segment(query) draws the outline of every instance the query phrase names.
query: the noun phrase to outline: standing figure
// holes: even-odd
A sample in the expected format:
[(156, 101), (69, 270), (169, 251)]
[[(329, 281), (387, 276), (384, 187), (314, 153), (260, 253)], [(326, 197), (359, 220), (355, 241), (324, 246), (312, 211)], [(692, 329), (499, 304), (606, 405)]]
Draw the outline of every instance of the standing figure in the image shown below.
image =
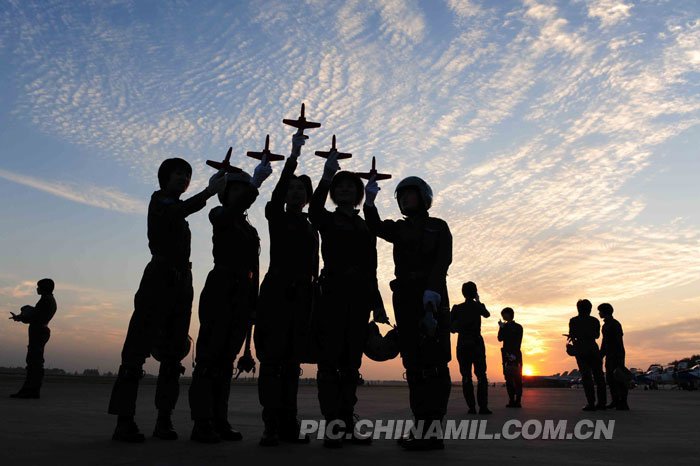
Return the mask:
[(131, 442), (143, 442), (145, 438), (134, 421), (135, 407), (139, 383), (143, 375), (143, 364), (150, 355), (158, 356), (160, 363), (155, 399), (158, 416), (153, 436), (171, 441), (177, 438), (170, 418), (179, 395), (179, 378), (185, 369), (180, 363), (189, 352), (190, 342), (188, 334), (193, 294), (190, 255), (191, 234), (186, 217), (202, 209), (209, 198), (223, 188), (225, 180), (223, 171), (210, 177), (208, 187), (185, 201), (179, 199), (191, 182), (192, 166), (180, 157), (164, 160), (158, 171), (160, 189), (152, 194), (148, 210), (148, 239), (152, 258), (146, 267), (134, 300), (134, 307), (121, 355), (121, 363), (110, 399), (108, 413), (119, 416), (112, 439), (120, 441)]
[(312, 194), (311, 181), (307, 175), (294, 176), (301, 148), (307, 137), (297, 132), (292, 138), (292, 150), (265, 210), (268, 221), (270, 238), (270, 263), (267, 274), (262, 282), (257, 310), (254, 340), (257, 356), (261, 363), (258, 384), (259, 399), (263, 408), (262, 415), (265, 426), (260, 446), (276, 446), (279, 440), (308, 443), (309, 437), (299, 438), (299, 423), (297, 419), (297, 395), (301, 363), (313, 362), (309, 352), (313, 281), (318, 277), (318, 234), (303, 211)]
[(506, 307), (500, 312), (504, 322), (499, 321), (498, 341), (504, 342), (501, 350), (503, 369), (509, 401), (506, 407), (513, 408), (520, 408), (522, 396), (522, 372), (523, 362), (521, 349), (521, 345), (523, 334), (523, 327), (514, 321), (514, 312), (512, 308)]
[(608, 303), (603, 303), (597, 307), (600, 316), (604, 321), (602, 328), (602, 341), (600, 349), (601, 357), (605, 357), (605, 374), (610, 392), (611, 396), (611, 402), (606, 408), (628, 411), (629, 407), (627, 402), (628, 392), (628, 387), (627, 383), (619, 381), (615, 376), (616, 370), (623, 370), (625, 367), (625, 350), (623, 340), (623, 332), (622, 327), (619, 321), (613, 318), (614, 308)]
[[(572, 340), (576, 359), (581, 376), (587, 403), (582, 410), (589, 411), (606, 410), (606, 390), (605, 379), (602, 368), (602, 359), (596, 339), (600, 337), (600, 323), (598, 319), (590, 315), (592, 310), (592, 303), (585, 298), (577, 302), (578, 316), (571, 318), (569, 324), (569, 338)], [(596, 390), (598, 400), (596, 405)]]
[(476, 402), (479, 406), (479, 414), (492, 414), (488, 407), (488, 387), (486, 357), (484, 340), (481, 334), (481, 317), (487, 318), (491, 316), (484, 304), (480, 302), (476, 284), (470, 281), (463, 284), (462, 293), (465, 299), (464, 303), (456, 305), (452, 308), (451, 316), (452, 331), (458, 333), (457, 356), (462, 377), (462, 384), (463, 394), (468, 406), (468, 414), (476, 414), (473, 383), (472, 378), (472, 365), (477, 378), (477, 389)]
[(22, 307), (20, 314), (11, 313), (11, 320), (29, 324), (28, 333), (28, 346), (26, 360), (26, 374), (24, 384), (17, 393), (9, 395), (13, 398), (36, 399), (40, 398), (40, 391), (44, 374), (44, 348), (50, 337), (50, 331), (48, 324), (55, 314), (57, 307), (53, 294), (54, 288), (53, 280), (47, 278), (37, 281), (37, 292), (41, 297), (34, 307), (27, 305)]
[[(322, 240), (321, 248), (324, 266), (319, 279), (320, 301), (317, 313), (314, 317), (318, 344), (318, 368), (317, 377), (319, 404), (326, 423), (324, 446), (331, 448), (341, 447), (344, 433), (350, 435), (353, 443), (371, 443), (371, 437), (362, 437), (355, 432), (354, 407), (357, 401), (356, 391), (361, 379), (359, 373), (367, 334), (370, 311), (374, 311), (374, 319), (380, 323), (387, 320), (377, 283), (376, 273), (377, 263), (376, 238), (355, 208), (362, 202), (364, 185), (358, 176), (348, 171), (338, 172), (337, 151), (332, 151), (325, 164), (322, 178), (312, 196), (309, 213), (312, 224), (319, 230)], [(337, 207), (333, 212), (326, 210), (325, 204), (328, 194)]]
[(196, 344), (195, 366), (189, 391), (189, 403), (194, 424), (190, 439), (202, 443), (217, 443), (222, 440), (235, 441), (243, 439), (241, 433), (233, 429), (228, 420), (228, 404), (234, 361), (242, 347), (249, 329), (253, 322), (258, 294), (260, 240), (256, 229), (247, 220), (247, 210), (258, 196), (258, 188), (271, 172), (270, 163), (264, 160), (256, 167), (253, 178), (244, 171), (227, 174), (225, 187), (219, 195), (221, 205), (210, 210), (209, 219), (213, 228), (213, 251), (214, 267), (209, 273), (200, 296), (199, 307), (200, 328)]
[[(393, 244), (393, 256), (395, 267), (395, 278), (390, 284), (393, 294), (393, 305), (397, 323), (400, 352), (409, 388), (410, 406), (417, 428), (411, 435), (400, 440), (402, 447), (408, 450), (444, 449), (441, 431), (441, 423), (446, 413), (451, 386), (448, 364), (451, 358), (449, 308), (449, 301), (446, 283), (447, 272), (452, 260), (452, 236), (447, 223), (441, 219), (429, 216), (428, 211), (432, 205), (433, 195), (431, 188), (423, 179), (412, 175), (401, 181), (397, 186), (395, 193), (400, 211), (405, 217), (400, 220), (381, 220), (374, 202), (380, 188), (373, 178), (367, 185), (364, 211), (368, 226), (379, 237)], [(418, 435), (422, 423), (423, 431)]]

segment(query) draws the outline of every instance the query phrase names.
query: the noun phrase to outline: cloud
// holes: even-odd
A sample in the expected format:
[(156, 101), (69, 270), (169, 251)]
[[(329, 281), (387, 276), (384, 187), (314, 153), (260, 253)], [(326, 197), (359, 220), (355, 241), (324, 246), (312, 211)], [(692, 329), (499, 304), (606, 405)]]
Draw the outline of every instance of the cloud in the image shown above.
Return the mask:
[(143, 214), (145, 210), (145, 205), (143, 201), (134, 198), (113, 188), (64, 182), (49, 181), (0, 169), (0, 177), (7, 180), (45, 192), (64, 199), (98, 208), (129, 214)]
[(602, 27), (608, 27), (618, 23), (630, 17), (633, 4), (618, 0), (592, 0), (588, 6), (588, 16), (599, 19)]
[[(307, 117), (324, 125), (312, 131), (298, 169), (318, 180), (324, 164), (308, 152), (328, 146), (334, 133), (341, 149), (355, 154), (342, 168), (366, 170), (370, 156), (376, 156), (379, 169), (393, 173), (376, 202), (386, 218), (400, 215), (391, 194), (397, 181), (410, 174), (423, 175), (436, 192), (433, 214), (449, 221), (456, 244), (449, 285), (455, 297), (463, 280), (476, 280), (491, 301), (542, 312), (565, 305), (584, 293), (614, 301), (685, 283), (700, 270), (700, 227), (690, 219), (667, 220), (661, 211), (649, 216), (650, 203), (641, 181), (668, 167), (663, 156), (700, 124), (700, 102), (693, 79), (699, 70), (700, 27), (695, 12), (648, 5), (655, 18), (653, 26), (634, 21), (628, 3), (590, 2), (585, 5), (526, 1), (521, 7), (451, 0), (444, 2), (307, 2), (296, 7), (266, 8), (265, 3), (235, 7), (210, 5), (185, 11), (168, 3), (158, 17), (168, 17), (168, 31), (126, 11), (127, 20), (117, 24), (102, 8), (65, 2), (46, 10), (28, 1), (11, 5), (14, 20), (2, 53), (11, 55), (17, 95), (13, 116), (38, 130), (103, 155), (109, 162), (129, 167), (134, 178), (151, 183), (159, 162), (167, 156), (183, 156), (194, 164), (193, 190), (211, 174), (203, 160), (221, 157), (233, 145), (235, 162), (250, 171), (255, 163), (242, 155), (245, 150), (258, 149), (269, 132), (273, 151), (284, 154), (292, 131), (279, 120), (297, 116), (300, 102), (306, 102)], [(92, 195), (91, 187), (53, 183), (51, 188), (86, 203), (95, 198), (117, 210), (143, 212), (141, 205), (108, 190)], [(387, 283), (393, 270), (390, 245), (380, 244), (380, 281)], [(532, 352), (560, 344), (543, 323)], [(268, 242), (262, 209), (253, 208), (250, 219)], [(272, 181), (262, 187), (260, 200), (268, 198)], [(209, 260), (209, 249), (193, 252)]]

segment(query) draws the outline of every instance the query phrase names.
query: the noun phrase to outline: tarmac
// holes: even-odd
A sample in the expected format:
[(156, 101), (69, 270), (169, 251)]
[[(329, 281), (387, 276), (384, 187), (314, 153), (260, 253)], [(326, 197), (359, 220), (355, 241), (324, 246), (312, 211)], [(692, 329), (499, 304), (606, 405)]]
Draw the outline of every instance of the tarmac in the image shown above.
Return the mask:
[[(153, 402), (155, 387), (152, 381), (145, 381), (140, 388), (136, 420), (148, 438), (144, 444), (124, 444), (110, 440), (116, 418), (106, 413), (112, 378), (47, 377), (39, 400), (18, 400), (7, 397), (19, 388), (22, 378), (15, 375), (0, 375), (0, 422), (1, 462), (5, 466), (24, 465), (236, 465), (301, 464), (305, 465), (378, 464), (383, 466), (446, 463), (542, 465), (696, 464), (700, 455), (700, 393), (675, 390), (644, 391), (637, 389), (630, 392), (630, 412), (613, 411), (581, 412), (585, 397), (581, 389), (534, 388), (525, 390), (522, 409), (507, 409), (505, 388), (489, 388), (491, 416), (468, 415), (459, 385), (453, 388), (446, 419), (487, 420), (486, 432), (500, 432), (508, 420), (567, 420), (569, 427), (582, 419), (615, 421), (612, 439), (527, 440), (522, 437), (514, 440), (456, 439), (446, 441), (446, 450), (426, 452), (404, 452), (393, 439), (377, 439), (369, 446), (347, 444), (337, 450), (326, 449), (315, 437), (309, 445), (282, 444), (278, 447), (264, 448), (258, 446), (262, 425), (256, 385), (236, 383), (231, 389), (229, 421), (244, 434), (244, 441), (205, 445), (188, 440), (192, 424), (189, 418), (186, 380), (181, 385), (181, 396), (172, 419), (181, 438), (175, 442), (150, 438), (156, 414)], [(359, 386), (357, 412), (363, 419), (410, 419), (407, 386)], [(315, 385), (300, 386), (299, 401), (300, 418), (321, 420)]]

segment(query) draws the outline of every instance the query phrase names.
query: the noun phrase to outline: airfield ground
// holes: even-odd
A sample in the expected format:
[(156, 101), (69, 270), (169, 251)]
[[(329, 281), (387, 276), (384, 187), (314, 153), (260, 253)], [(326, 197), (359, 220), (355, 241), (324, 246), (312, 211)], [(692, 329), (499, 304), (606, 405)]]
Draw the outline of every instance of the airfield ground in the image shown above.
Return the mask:
[[(257, 443), (263, 428), (255, 384), (239, 384), (232, 387), (230, 405), (230, 422), (244, 434), (243, 442), (202, 445), (189, 441), (191, 425), (187, 401), (187, 382), (183, 383), (174, 422), (181, 439), (171, 442), (150, 438), (143, 444), (121, 444), (110, 440), (115, 419), (105, 413), (112, 384), (107, 378), (47, 377), (40, 400), (19, 400), (7, 398), (22, 384), (20, 376), (0, 375), (0, 440), (2, 465), (24, 465), (249, 465), (380, 464), (384, 466), (420, 464), (455, 463), (479, 465), (502, 464), (535, 465), (696, 464), (700, 455), (700, 393), (675, 390), (643, 391), (634, 389), (630, 394), (631, 411), (582, 412), (583, 394), (579, 389), (525, 389), (523, 410), (505, 409), (505, 390), (500, 387), (490, 389), (492, 416), (467, 416), (460, 386), (453, 387), (447, 419), (488, 419), (488, 432), (498, 432), (509, 419), (567, 420), (570, 426), (582, 419), (615, 419), (614, 436), (609, 440), (524, 440), (448, 440), (444, 451), (422, 452), (403, 452), (394, 440), (382, 439), (369, 446), (348, 445), (339, 450), (326, 450), (319, 439), (308, 445), (284, 445), (274, 448), (260, 448)], [(367, 386), (359, 388), (357, 413), (368, 419), (409, 419), (407, 387), (403, 386)], [(143, 432), (150, 435), (155, 418), (153, 381), (148, 381), (141, 386), (136, 418)], [(314, 386), (301, 386), (299, 396), (300, 418), (321, 419)]]

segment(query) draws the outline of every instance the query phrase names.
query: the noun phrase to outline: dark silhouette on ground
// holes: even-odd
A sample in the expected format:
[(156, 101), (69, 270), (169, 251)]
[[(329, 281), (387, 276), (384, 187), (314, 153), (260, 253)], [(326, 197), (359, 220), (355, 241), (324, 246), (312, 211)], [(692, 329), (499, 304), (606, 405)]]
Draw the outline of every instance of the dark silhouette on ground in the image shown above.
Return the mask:
[[(376, 319), (385, 320), (385, 313), (378, 287), (376, 271), (377, 265), (376, 239), (355, 208), (362, 202), (364, 186), (360, 178), (348, 171), (338, 171), (337, 152), (332, 150), (326, 161), (322, 178), (312, 196), (309, 211), (311, 221), (320, 233), (322, 240), (321, 248), (324, 264), (319, 280), (321, 292), (318, 311), (315, 315), (318, 343), (318, 394), (321, 411), (330, 428), (325, 433), (324, 446), (331, 448), (342, 447), (342, 439), (333, 437), (337, 434), (335, 426), (350, 435), (354, 443), (369, 443), (370, 438), (362, 438), (355, 432), (354, 408), (357, 402), (356, 392), (370, 312), (374, 310)], [(336, 207), (332, 213), (324, 207), (329, 194)]]
[(509, 401), (506, 407), (521, 408), (522, 390), (522, 370), (523, 362), (521, 349), (521, 345), (523, 334), (523, 330), (522, 326), (514, 321), (514, 312), (512, 308), (506, 307), (501, 312), (501, 316), (505, 322), (498, 321), (499, 329), (497, 337), (498, 341), (504, 342), (501, 350), (503, 369)]
[[(368, 227), (379, 237), (393, 244), (393, 254), (396, 278), (390, 283), (399, 337), (399, 345), (410, 393), (410, 407), (416, 422), (424, 422), (426, 426), (442, 421), (446, 413), (451, 386), (448, 364), (451, 358), (449, 303), (446, 282), (446, 275), (452, 260), (452, 237), (447, 223), (440, 219), (429, 216), (428, 211), (432, 205), (433, 193), (429, 185), (420, 178), (411, 176), (401, 181), (397, 186), (395, 193), (400, 211), (406, 217), (401, 220), (381, 220), (374, 203), (379, 189), (374, 176), (367, 184), (364, 211)], [(410, 435), (399, 442), (406, 450), (428, 450), (445, 448), (439, 430), (430, 435), (428, 427), (423, 436)]]
[[(587, 401), (587, 405), (582, 408), (586, 411), (606, 410), (606, 390), (605, 379), (602, 368), (602, 359), (596, 340), (600, 335), (600, 323), (598, 319), (590, 315), (592, 310), (592, 305), (588, 299), (582, 299), (577, 302), (578, 316), (571, 318), (569, 324), (569, 332), (568, 336), (572, 341), (574, 354), (581, 374), (582, 382)], [(597, 393), (597, 404), (596, 401), (596, 391)]]
[(155, 401), (158, 417), (153, 435), (163, 439), (177, 439), (171, 420), (171, 414), (179, 395), (178, 380), (184, 369), (180, 362), (188, 354), (190, 341), (188, 334), (193, 296), (191, 266), (189, 261), (191, 233), (186, 218), (204, 207), (208, 199), (221, 190), (225, 184), (224, 172), (220, 171), (210, 178), (207, 188), (183, 202), (180, 198), (189, 185), (193, 167), (183, 159), (175, 158), (163, 161), (158, 171), (160, 190), (153, 193), (148, 209), (148, 240), (152, 258), (146, 267), (138, 290), (134, 299), (134, 308), (121, 355), (121, 364), (113, 389), (108, 411), (119, 417), (112, 439), (127, 442), (142, 442), (144, 437), (134, 420), (135, 408), (139, 382), (143, 375), (143, 363), (152, 354), (158, 353), (160, 364)]
[[(490, 314), (484, 304), (480, 302), (476, 284), (472, 282), (467, 282), (462, 285), (462, 294), (465, 299), (464, 303), (454, 306), (451, 312), (452, 331), (458, 333), (457, 356), (461, 372), (463, 393), (468, 407), (468, 414), (476, 414), (475, 403), (479, 406), (479, 414), (491, 414), (488, 405), (488, 382), (486, 374), (487, 367), (484, 341), (481, 335), (481, 317), (489, 318)], [(477, 394), (475, 402), (472, 378), (472, 366), (477, 377)]]
[(226, 174), (225, 189), (218, 194), (221, 205), (212, 209), (208, 215), (213, 229), (213, 251), (214, 267), (209, 273), (200, 296), (199, 307), (200, 330), (197, 340), (195, 364), (189, 394), (191, 417), (194, 423), (190, 439), (202, 443), (217, 443), (222, 440), (237, 441), (242, 440), (242, 434), (233, 428), (228, 420), (228, 405), (234, 361), (242, 346), (254, 318), (259, 284), (259, 256), (260, 240), (256, 229), (248, 222), (247, 211), (259, 194), (258, 188), (271, 172), (270, 163), (264, 160), (256, 167), (253, 178), (244, 171)]
[(300, 363), (316, 362), (311, 350), (310, 323), (314, 281), (318, 276), (319, 259), (318, 255), (319, 241), (318, 233), (303, 210), (312, 196), (311, 180), (305, 175), (295, 176), (297, 160), (307, 137), (299, 129), (292, 139), (292, 150), (279, 179), (265, 208), (265, 215), (268, 221), (270, 244), (270, 262), (267, 274), (262, 282), (257, 310), (254, 340), (257, 356), (261, 362), (258, 382), (259, 396), (265, 428), (260, 442), (260, 446), (275, 446), (281, 441), (309, 443), (308, 435), (300, 439), (297, 415), (297, 396), (300, 373)]
[(20, 314), (11, 313), (10, 319), (22, 323), (29, 324), (28, 331), (28, 347), (26, 359), (26, 374), (24, 384), (18, 392), (9, 396), (13, 398), (32, 399), (40, 399), (40, 391), (44, 375), (44, 349), (50, 337), (50, 331), (48, 324), (55, 314), (57, 307), (53, 292), (55, 287), (53, 280), (47, 278), (37, 281), (37, 292), (41, 297), (35, 306), (24, 305), (21, 309)]
[(604, 321), (602, 328), (602, 341), (600, 349), (601, 357), (605, 358), (605, 374), (611, 397), (611, 402), (606, 409), (616, 408), (618, 410), (630, 410), (627, 402), (628, 394), (628, 381), (626, 378), (628, 371), (625, 366), (625, 350), (623, 340), (623, 332), (621, 324), (613, 317), (614, 308), (608, 303), (603, 303), (597, 307), (600, 316)]

